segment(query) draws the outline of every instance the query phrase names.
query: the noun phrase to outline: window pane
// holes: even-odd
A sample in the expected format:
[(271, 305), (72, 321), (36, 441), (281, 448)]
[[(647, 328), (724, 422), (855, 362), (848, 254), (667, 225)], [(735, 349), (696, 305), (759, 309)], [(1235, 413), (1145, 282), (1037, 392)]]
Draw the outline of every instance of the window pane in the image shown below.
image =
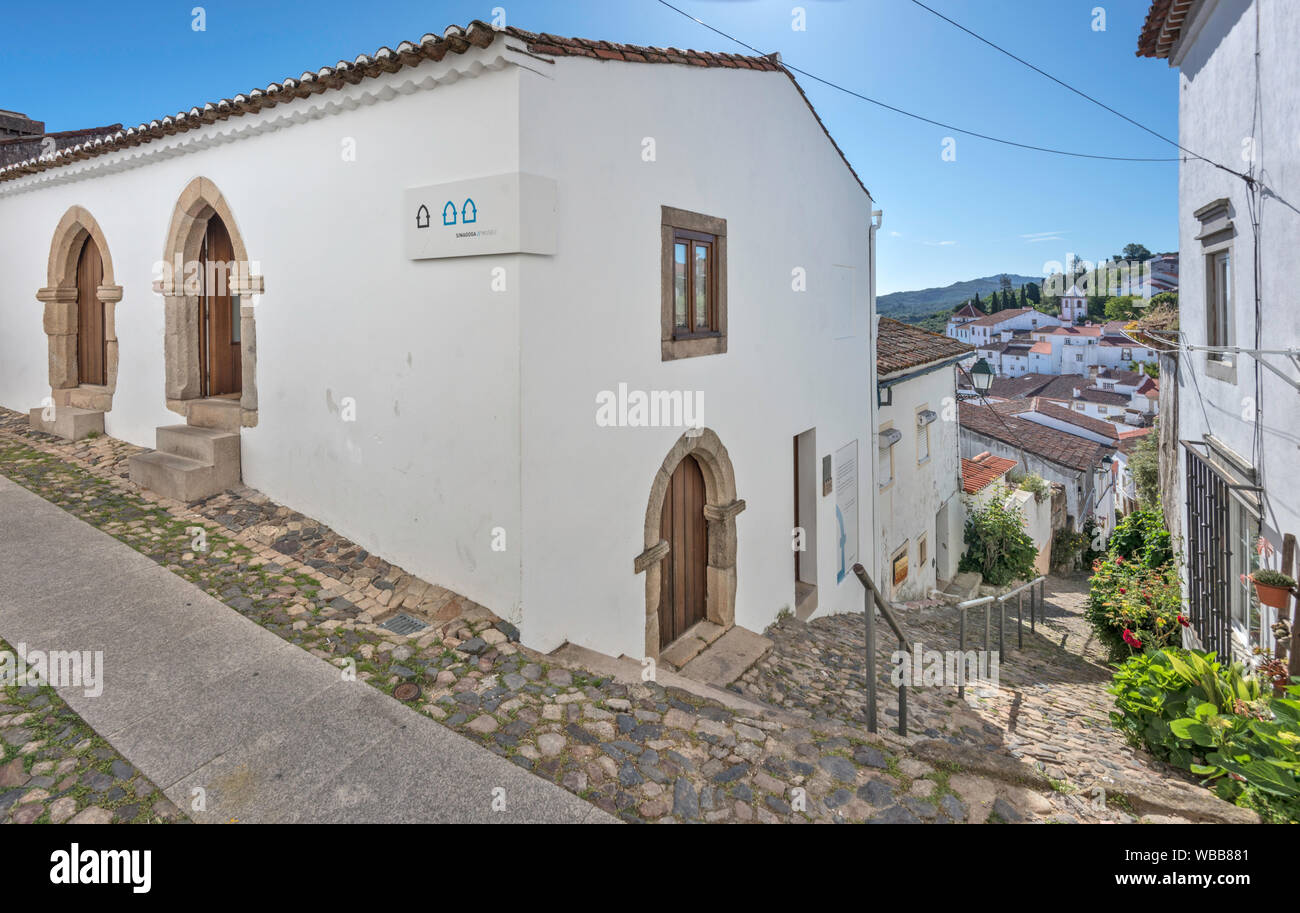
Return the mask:
[(710, 324), (708, 309), (708, 296), (709, 284), (708, 270), (709, 244), (698, 242), (694, 246), (694, 291), (695, 325), (697, 329), (710, 329)]
[(674, 246), (674, 272), (675, 314), (674, 325), (679, 328), (689, 328), (688, 317), (688, 285), (687, 262), (687, 243), (678, 241)]

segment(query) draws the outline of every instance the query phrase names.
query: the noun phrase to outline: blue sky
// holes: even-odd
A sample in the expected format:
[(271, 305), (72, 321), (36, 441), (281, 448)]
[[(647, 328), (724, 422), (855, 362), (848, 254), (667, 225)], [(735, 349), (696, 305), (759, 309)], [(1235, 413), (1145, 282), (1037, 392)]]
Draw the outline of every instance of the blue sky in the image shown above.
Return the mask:
[[(490, 0), (481, 3), (456, 0), (315, 0), (311, 4), (242, 0), (13, 4), (4, 12), (5, 86), (0, 105), (45, 121), (51, 131), (121, 122), (129, 126), (220, 98), (474, 18), (492, 20), (494, 7), (504, 7), (508, 24), (528, 29), (632, 43), (744, 52), (737, 46), (652, 0)], [(879, 293), (933, 286), (1000, 272), (1041, 275), (1045, 263), (1074, 255), (1101, 260), (1135, 240), (1155, 251), (1177, 249), (1177, 164), (1089, 161), (1009, 148), (923, 124), (801, 78), (810, 99), (885, 213), (877, 266)], [(1037, 145), (1109, 155), (1166, 158), (1177, 150), (1016, 63), (907, 0), (673, 0), (675, 5), (764, 51), (779, 50), (787, 63), (885, 102), (967, 129)], [(1166, 136), (1177, 137), (1177, 77), (1164, 62), (1134, 57), (1149, 0), (925, 0), (927, 4)], [(191, 9), (202, 3), (207, 30), (191, 29)], [(955, 137), (955, 161), (943, 161), (944, 138)], [(792, 29), (795, 6), (805, 9), (805, 30)], [(1096, 7), (1105, 10), (1105, 31), (1094, 30)]]

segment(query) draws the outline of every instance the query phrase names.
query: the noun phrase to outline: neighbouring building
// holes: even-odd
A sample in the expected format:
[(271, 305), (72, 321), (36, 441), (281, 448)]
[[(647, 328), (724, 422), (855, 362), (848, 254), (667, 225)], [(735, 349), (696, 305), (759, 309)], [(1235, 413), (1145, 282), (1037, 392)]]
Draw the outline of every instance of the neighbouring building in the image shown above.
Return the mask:
[(1025, 332), (1044, 327), (1061, 325), (1061, 319), (1030, 307), (1008, 309), (968, 320), (955, 326), (950, 320), (948, 335), (976, 347), (996, 341), (1009, 341), (1017, 331)]
[(1300, 311), (1294, 300), (1300, 282), (1300, 157), (1296, 151), (1300, 111), (1295, 102), (1296, 48), (1300, 41), (1300, 4), (1270, 0), (1154, 0), (1139, 38), (1138, 55), (1162, 59), (1179, 70), (1179, 143), (1195, 153), (1179, 160), (1180, 271), (1178, 331), (1167, 335), (1173, 357), (1161, 371), (1161, 393), (1176, 399), (1176, 435), (1162, 436), (1162, 485), (1184, 563), (1190, 618), (1201, 645), (1208, 649), (1245, 653), (1252, 642), (1270, 646), (1275, 613), (1259, 604), (1245, 575), (1258, 566), (1280, 567), (1289, 538), (1300, 534), (1300, 487), (1294, 483), (1300, 460)]
[(796, 581), (816, 589), (817, 611), (861, 611), (863, 592), (850, 567), (874, 555), (874, 203), (779, 59), (590, 42), (473, 22), (153, 121), (0, 170), (0, 403), (33, 411), (33, 425), (74, 438), (94, 429), (157, 451), (132, 458), (131, 479), (173, 498), (196, 499), (242, 482), (335, 528), (370, 551), (480, 603), (519, 625), (524, 643), (548, 651), (568, 641), (615, 655), (656, 657), (702, 622), (760, 630), (796, 603)]
[(953, 578), (963, 547), (964, 514), (958, 497), (960, 480), (956, 410), (956, 364), (970, 354), (970, 347), (956, 340), (881, 316), (877, 326), (877, 468), (874, 512), (876, 553), (873, 573), (878, 584), (891, 599), (903, 600), (926, 597), (939, 581), (947, 582)]
[(1018, 462), (1025, 471), (1062, 486), (1065, 492), (1068, 527), (1081, 532), (1090, 516), (1100, 531), (1113, 530), (1115, 503), (1114, 446), (1011, 414), (1002, 415), (996, 406), (962, 401), (959, 406), (961, 456), (972, 458), (985, 452)]
[(968, 301), (950, 315), (946, 328), (946, 335), (953, 338), (959, 338), (957, 332), (958, 328), (974, 320), (984, 317), (986, 313)]

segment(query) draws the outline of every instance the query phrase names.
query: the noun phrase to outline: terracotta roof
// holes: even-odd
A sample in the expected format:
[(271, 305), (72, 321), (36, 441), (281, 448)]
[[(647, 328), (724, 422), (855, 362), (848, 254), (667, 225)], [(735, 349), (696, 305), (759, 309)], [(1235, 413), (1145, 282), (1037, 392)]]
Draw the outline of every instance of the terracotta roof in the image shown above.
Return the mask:
[(967, 326), (995, 326), (1011, 318), (1035, 311), (1037, 309), (1031, 308), (1021, 308), (1007, 309), (990, 314), (972, 321)]
[(1105, 436), (1112, 441), (1118, 441), (1121, 436), (1114, 423), (1067, 408), (1052, 400), (1041, 397), (1033, 397), (991, 404), (992, 408), (1004, 415), (1032, 412), (1064, 422)]
[(961, 470), (963, 491), (970, 494), (976, 494), (987, 487), (1017, 465), (1017, 461), (1000, 457), (985, 452), (978, 455), (973, 459), (961, 458)]
[(1003, 398), (1017, 398), (1036, 394), (1052, 380), (1053, 376), (1032, 373), (1013, 378), (1005, 377), (995, 377), (991, 385), (988, 395)]
[(961, 401), (958, 405), (959, 423), (962, 428), (1018, 448), (1069, 469), (1086, 471), (1098, 468), (1103, 457), (1112, 452), (1113, 448), (1079, 436), (1012, 415), (1000, 415), (991, 407)]
[(1187, 15), (1196, 0), (1153, 0), (1139, 38), (1137, 56), (1160, 58), (1167, 58), (1180, 37)]
[(1076, 399), (1094, 403), (1109, 405), (1128, 405), (1131, 400), (1129, 395), (1103, 390), (1092, 386), (1082, 389)]
[(1050, 342), (1044, 341), (1036, 342), (1030, 349), (1031, 352), (1038, 354), (1051, 354), (1052, 348)]
[(1159, 394), (1159, 384), (1157, 380), (1148, 376), (1136, 389), (1136, 393), (1148, 397), (1154, 393)]
[(1078, 336), (1099, 337), (1102, 335), (1102, 328), (1095, 326), (1058, 326), (1053, 328), (1052, 333), (1059, 335), (1074, 335)]
[(43, 154), (48, 143), (52, 143), (54, 151), (70, 148), (97, 137), (110, 136), (121, 130), (121, 123), (108, 126), (50, 133), (42, 133), (23, 135), (0, 139), (0, 167), (6, 166), (38, 157)]
[(985, 312), (974, 306), (972, 302), (968, 302), (960, 308), (952, 313), (952, 317), (973, 317), (971, 318), (986, 316)]
[(62, 150), (46, 161), (31, 160), (0, 168), (0, 181), (6, 181), (205, 126), (227, 118), (249, 114), (283, 103), (334, 89), (416, 65), (427, 59), (441, 61), (448, 52), (462, 54), (473, 48), (487, 48), (500, 36), (517, 40), (533, 55), (580, 57), (605, 60), (777, 72), (788, 77), (851, 174), (865, 193), (871, 196), (791, 72), (780, 64), (778, 55), (757, 56), (632, 45), (535, 33), (512, 27), (499, 29), (476, 19), (464, 27), (449, 25), (442, 35), (426, 34), (416, 42), (402, 41), (393, 49), (383, 46), (372, 55), (362, 55), (294, 77), (166, 117)]
[(1079, 375), (1061, 375), (1059, 376), (1049, 376), (1049, 381), (1034, 393), (1038, 396), (1057, 400), (1068, 401), (1075, 399), (1074, 392), (1076, 388), (1082, 388), (1087, 386), (1089, 382), (1087, 378)]
[(892, 318), (880, 317), (878, 323), (876, 345), (878, 375), (884, 375), (962, 355), (973, 351), (973, 347), (949, 337), (906, 324)]
[(1128, 386), (1132, 386), (1139, 387), (1146, 378), (1141, 372), (1110, 368), (1099, 371), (1098, 376), (1101, 379), (1112, 381)]

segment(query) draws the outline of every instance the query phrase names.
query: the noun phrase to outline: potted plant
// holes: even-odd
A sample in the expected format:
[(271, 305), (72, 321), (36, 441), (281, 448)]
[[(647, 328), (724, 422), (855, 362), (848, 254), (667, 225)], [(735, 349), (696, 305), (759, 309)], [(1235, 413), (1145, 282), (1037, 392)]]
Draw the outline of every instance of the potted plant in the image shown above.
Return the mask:
[(1270, 607), (1280, 610), (1286, 608), (1288, 599), (1296, 584), (1295, 580), (1291, 577), (1278, 571), (1270, 569), (1260, 569), (1253, 572), (1250, 577), (1255, 586), (1257, 595), (1261, 603)]
[(1271, 683), (1275, 696), (1285, 696), (1287, 687), (1291, 682), (1287, 662), (1257, 647), (1253, 652), (1260, 658), (1256, 667), (1257, 672)]

